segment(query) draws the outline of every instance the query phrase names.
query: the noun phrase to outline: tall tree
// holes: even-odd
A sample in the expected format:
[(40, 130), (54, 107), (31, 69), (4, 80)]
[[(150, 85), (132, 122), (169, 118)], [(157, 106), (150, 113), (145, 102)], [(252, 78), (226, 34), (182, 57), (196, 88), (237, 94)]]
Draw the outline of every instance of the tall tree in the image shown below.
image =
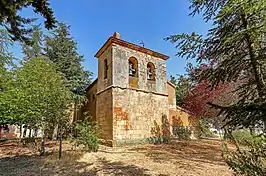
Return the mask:
[(25, 8), (32, 7), (34, 12), (39, 14), (45, 18), (45, 26), (47, 29), (51, 29), (55, 27), (55, 25), (56, 21), (52, 10), (49, 6), (49, 0), (19, 0), (21, 1), (15, 0), (0, 0), (0, 25), (4, 26), (9, 32), (10, 33), (13, 40), (17, 40), (25, 42), (30, 42), (27, 36), (30, 32), (31, 34), (32, 29), (27, 27), (26, 26), (30, 24), (35, 20), (33, 19), (28, 17), (24, 17), (19, 14), (19, 10), (20, 11)]
[(71, 98), (71, 91), (66, 88), (62, 74), (56, 70), (56, 65), (49, 60), (45, 58), (35, 58), (23, 63), (22, 68), (16, 69), (16, 79), (14, 79), (14, 84), (13, 89), (6, 93), (7, 97), (12, 100), (11, 104), (10, 109), (11, 114), (14, 119), (14, 122), (18, 122), (26, 125), (33, 129), (37, 129), (41, 128), (43, 132), (43, 138), (42, 153), (44, 153), (44, 139), (50, 129), (57, 125), (61, 128), (62, 130), (70, 119), (69, 110), (69, 106)]
[(40, 27), (35, 25), (34, 27), (33, 25), (33, 31), (29, 36), (29, 37), (31, 41), (31, 45), (29, 45), (26, 43), (25, 42), (22, 44), (23, 52), (25, 55), (24, 60), (27, 60), (31, 58), (35, 58), (39, 57), (43, 55), (43, 41), (44, 39), (43, 32)]
[(12, 75), (10, 71), (12, 67), (12, 62), (14, 58), (13, 58), (12, 54), (8, 52), (8, 49), (13, 43), (6, 30), (0, 29), (0, 125), (3, 124), (7, 123), (9, 120), (10, 119), (5, 116), (6, 109), (7, 110), (5, 106), (4, 105), (6, 101), (5, 100), (3, 97), (3, 94), (8, 90), (10, 79), (12, 79)]
[(46, 36), (45, 41), (45, 49), (46, 55), (51, 61), (55, 63), (58, 69), (64, 76), (66, 84), (75, 95), (74, 99), (78, 99), (84, 92), (86, 88), (90, 82), (92, 73), (85, 70), (82, 66), (83, 56), (78, 53), (77, 48), (77, 44), (71, 37), (69, 31), (70, 27), (63, 23), (59, 23), (57, 28), (51, 32), (51, 36)]
[(256, 124), (262, 121), (266, 122), (266, 104), (265, 65), (266, 47), (265, 43), (266, 23), (266, 2), (255, 0), (218, 0), (214, 1), (208, 0), (191, 0), (192, 16), (202, 11), (204, 19), (213, 21), (213, 27), (210, 29), (206, 38), (204, 38), (200, 35), (193, 32), (191, 35), (185, 34), (173, 35), (166, 38), (173, 43), (177, 42), (177, 46), (180, 49), (176, 55), (195, 59), (200, 63), (212, 63), (214, 67), (210, 68), (202, 69), (198, 76), (199, 80), (206, 80), (211, 83), (211, 87), (216, 87), (221, 83), (239, 80), (244, 80), (245, 83), (239, 86), (239, 92), (240, 100), (229, 106), (224, 106), (212, 105), (217, 108), (222, 109), (221, 113), (225, 114), (227, 120), (227, 124), (233, 126), (247, 126)]

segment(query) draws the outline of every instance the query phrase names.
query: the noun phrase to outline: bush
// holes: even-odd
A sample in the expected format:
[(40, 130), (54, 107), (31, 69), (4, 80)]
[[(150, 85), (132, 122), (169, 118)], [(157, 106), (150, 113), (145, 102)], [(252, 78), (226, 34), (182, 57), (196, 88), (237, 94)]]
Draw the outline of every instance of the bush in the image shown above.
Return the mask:
[(190, 128), (191, 127), (178, 126), (180, 127), (173, 127), (173, 134), (180, 140), (189, 140), (191, 136), (192, 132)]
[(250, 131), (251, 130), (245, 129), (241, 129), (243, 130), (238, 130), (234, 132), (233, 131), (233, 136), (238, 144), (241, 145), (245, 146), (250, 144), (251, 143), (262, 140), (262, 138), (251, 134)]
[(98, 150), (99, 146), (99, 130), (97, 126), (96, 125), (91, 123), (86, 120), (82, 121), (78, 121), (73, 124), (73, 136), (71, 142), (74, 146), (78, 147), (81, 145), (87, 150), (96, 152)]
[(265, 137), (257, 137), (257, 139), (256, 140), (252, 140), (245, 143), (245, 146), (237, 146), (237, 147), (236, 151), (229, 151), (225, 143), (224, 146), (223, 156), (226, 162), (230, 168), (231, 169), (235, 172), (235, 175), (257, 176), (265, 176), (266, 174), (266, 144)]
[(207, 119), (201, 119), (199, 122), (200, 133), (200, 137), (213, 137), (214, 135), (211, 131), (210, 129), (211, 127), (210, 123), (208, 123)]

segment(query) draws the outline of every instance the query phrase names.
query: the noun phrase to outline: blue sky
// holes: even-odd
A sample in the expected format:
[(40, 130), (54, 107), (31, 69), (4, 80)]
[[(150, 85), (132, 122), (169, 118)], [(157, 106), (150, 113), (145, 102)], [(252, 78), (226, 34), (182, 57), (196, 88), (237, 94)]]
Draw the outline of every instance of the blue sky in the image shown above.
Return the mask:
[[(94, 77), (97, 77), (97, 60), (94, 55), (106, 40), (116, 31), (120, 33), (121, 39), (137, 44), (141, 41), (144, 41), (146, 47), (170, 56), (170, 58), (167, 62), (167, 75), (183, 74), (185, 71), (186, 60), (175, 56), (176, 50), (173, 44), (172, 44), (162, 39), (172, 34), (183, 33), (191, 33), (192, 31), (196, 31), (202, 34), (206, 34), (209, 25), (204, 22), (200, 16), (193, 17), (189, 16), (189, 0), (169, 0), (165, 1), (159, 0), (113, 0), (64, 0), (66, 1), (51, 0), (50, 2), (55, 14), (57, 20), (65, 23), (71, 25), (71, 35), (78, 44), (79, 53), (84, 55), (85, 60), (84, 65), (85, 68), (94, 73)], [(13, 49), (15, 56), (22, 57), (20, 48), (16, 45)], [(30, 10), (23, 10), (22, 15), (37, 16)]]

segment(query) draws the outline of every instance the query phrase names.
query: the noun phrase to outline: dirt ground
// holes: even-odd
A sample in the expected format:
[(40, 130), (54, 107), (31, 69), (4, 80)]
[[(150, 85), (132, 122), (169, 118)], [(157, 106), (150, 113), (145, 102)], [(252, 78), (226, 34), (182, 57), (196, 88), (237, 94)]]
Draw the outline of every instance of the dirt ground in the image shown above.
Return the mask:
[(56, 150), (57, 146), (57, 142), (51, 142), (47, 144), (47, 150), (50, 155), (41, 157), (35, 152), (33, 152), (26, 147), (19, 147), (17, 143), (13, 142), (5, 142), (0, 143), (0, 175), (32, 176), (38, 175), (47, 176), (49, 175), (66, 176), (70, 175), (95, 176), (116, 175), (121, 176), (170, 176), (174, 175), (187, 176), (222, 176), (233, 175), (222, 159), (220, 141), (216, 140), (192, 140), (194, 141), (174, 142), (170, 144), (150, 145), (151, 144), (112, 148), (101, 146), (99, 151), (96, 153), (89, 153), (70, 150), (69, 145), (65, 143), (64, 146), (65, 150), (61, 161), (58, 160), (58, 154)]

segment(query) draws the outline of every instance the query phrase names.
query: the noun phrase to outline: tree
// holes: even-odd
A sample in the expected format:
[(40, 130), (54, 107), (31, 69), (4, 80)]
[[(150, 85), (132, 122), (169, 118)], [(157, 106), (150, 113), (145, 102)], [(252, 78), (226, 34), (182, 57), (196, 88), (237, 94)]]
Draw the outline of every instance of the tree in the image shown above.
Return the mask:
[(6, 124), (9, 120), (9, 118), (8, 118), (4, 115), (6, 111), (6, 107), (3, 106), (4, 103), (5, 105), (5, 98), (4, 100), (3, 95), (8, 89), (8, 84), (12, 76), (9, 69), (7, 67), (12, 68), (12, 62), (14, 58), (13, 58), (12, 54), (8, 52), (8, 49), (13, 43), (9, 36), (7, 31), (2, 29), (1, 31), (0, 29), (0, 125)]
[(220, 115), (219, 117), (219, 110), (211, 107), (209, 103), (215, 104), (221, 106), (227, 106), (236, 102), (238, 98), (235, 91), (236, 83), (228, 83), (220, 84), (214, 88), (212, 89), (211, 90), (210, 84), (206, 82), (203, 82), (196, 85), (191, 89), (190, 93), (185, 96), (183, 100), (182, 107), (195, 115), (195, 117), (198, 117), (199, 119), (208, 118), (208, 121), (212, 122), (213, 125), (218, 129), (222, 128), (224, 124), (223, 123), (224, 117)]
[(65, 87), (64, 80), (60, 72), (56, 71), (56, 66), (51, 61), (46, 58), (33, 58), (23, 64), (21, 68), (18, 68), (15, 72), (16, 77), (13, 80), (12, 86), (3, 96), (10, 100), (6, 104), (9, 108), (9, 116), (12, 117), (12, 124), (24, 124), (27, 128), (34, 129), (42, 129), (43, 142), (42, 143), (41, 154), (44, 154), (45, 150), (44, 146), (44, 140), (47, 135), (48, 130), (58, 124), (61, 134), (64, 128), (68, 123), (70, 119), (69, 110), (69, 106), (71, 98), (71, 92)]
[(70, 27), (62, 23), (59, 23), (57, 28), (51, 32), (51, 36), (45, 36), (45, 54), (50, 60), (56, 64), (57, 68), (63, 75), (67, 86), (74, 94), (74, 98), (76, 102), (81, 98), (85, 97), (81, 95), (84, 95), (85, 89), (89, 84), (91, 80), (90, 75), (91, 77), (92, 73), (88, 71), (84, 70), (81, 64), (83, 61), (83, 56), (79, 55), (77, 49), (77, 44), (70, 36), (69, 31)]
[(192, 87), (192, 83), (188, 77), (181, 75), (180, 74), (178, 78), (173, 77), (175, 76), (170, 75), (170, 82), (174, 84), (176, 87), (176, 105), (178, 106), (182, 106), (183, 102), (183, 100), (187, 94), (189, 94), (190, 91)]
[(29, 36), (29, 37), (31, 41), (31, 45), (29, 45), (26, 43), (25, 42), (22, 44), (23, 52), (25, 55), (24, 60), (27, 60), (31, 58), (36, 58), (42, 56), (44, 54), (43, 47), (43, 32), (40, 28), (40, 27), (35, 25), (34, 27), (33, 25), (33, 31)]
[(32, 7), (34, 12), (37, 13), (41, 14), (45, 19), (45, 26), (47, 29), (51, 29), (55, 27), (55, 25), (56, 21), (52, 10), (49, 6), (49, 1), (47, 0), (19, 0), (21, 1), (13, 0), (1, 0), (0, 3), (0, 25), (4, 26), (8, 31), (10, 33), (13, 40), (17, 40), (29, 43), (29, 40), (27, 36), (30, 32), (31, 34), (32, 29), (30, 28), (25, 27), (25, 26), (30, 24), (35, 20), (31, 18), (24, 17), (18, 14), (18, 12), (25, 8)]
[(186, 34), (174, 35), (167, 37), (166, 40), (176, 43), (179, 50), (177, 55), (189, 58), (195, 59), (200, 63), (214, 64), (212, 68), (208, 67), (199, 71), (197, 79), (210, 82), (212, 88), (219, 86), (220, 83), (231, 82), (239, 80), (245, 82), (238, 87), (239, 93), (239, 100), (231, 105), (223, 106), (212, 104), (214, 107), (220, 109), (221, 113), (225, 115), (228, 125), (236, 127), (241, 126), (247, 127), (252, 126), (266, 120), (266, 106), (265, 64), (266, 48), (265, 41), (266, 2), (254, 0), (219, 0), (215, 1), (205, 0), (191, 0), (191, 7), (192, 11), (191, 15), (195, 15), (196, 13), (203, 12), (204, 19), (213, 21), (213, 26), (209, 31), (205, 38), (194, 32), (190, 35)]

